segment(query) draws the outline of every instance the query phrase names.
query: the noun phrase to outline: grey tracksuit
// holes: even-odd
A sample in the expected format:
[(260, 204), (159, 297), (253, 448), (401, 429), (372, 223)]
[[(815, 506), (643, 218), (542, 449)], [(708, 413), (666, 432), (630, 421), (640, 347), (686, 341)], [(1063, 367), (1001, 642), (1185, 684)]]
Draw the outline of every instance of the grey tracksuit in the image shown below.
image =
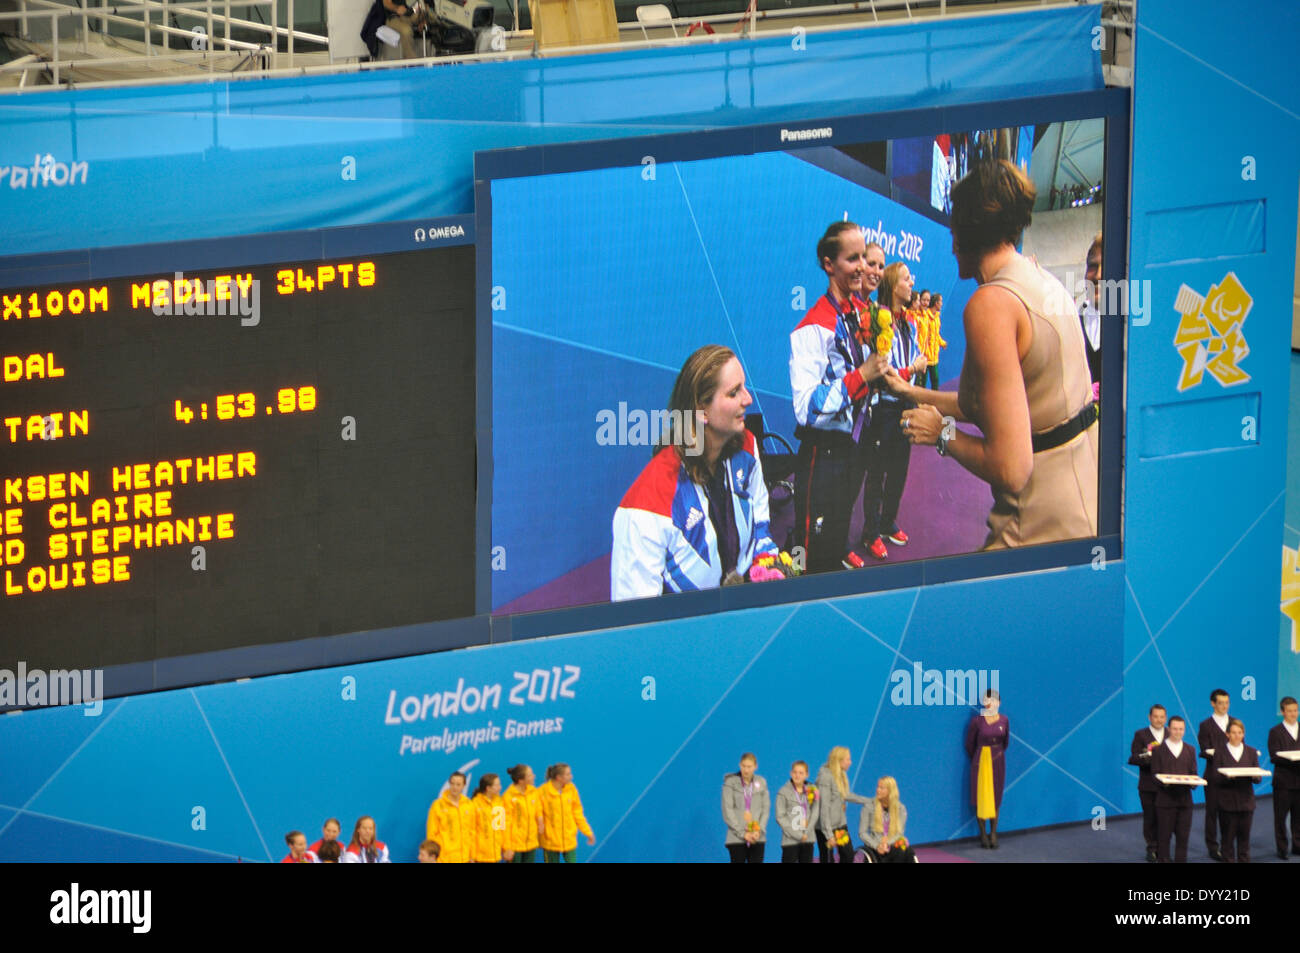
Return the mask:
[[(815, 831), (820, 813), (821, 799), (820, 795), (814, 798), (809, 807), (808, 817), (804, 818), (801, 804), (792, 782), (788, 781), (778, 792), (776, 803), (776, 819), (782, 831), (781, 847), (792, 846), (804, 843), (815, 843)], [(802, 836), (807, 831), (807, 842)], [(806, 783), (805, 793), (808, 787)]]
[[(744, 820), (744, 786), (738, 772), (725, 776), (722, 791), (722, 815), (727, 828), (726, 845), (744, 843), (746, 828)], [(771, 804), (767, 782), (756, 773), (753, 778), (753, 785), (750, 811), (759, 828), (758, 842), (765, 842)]]

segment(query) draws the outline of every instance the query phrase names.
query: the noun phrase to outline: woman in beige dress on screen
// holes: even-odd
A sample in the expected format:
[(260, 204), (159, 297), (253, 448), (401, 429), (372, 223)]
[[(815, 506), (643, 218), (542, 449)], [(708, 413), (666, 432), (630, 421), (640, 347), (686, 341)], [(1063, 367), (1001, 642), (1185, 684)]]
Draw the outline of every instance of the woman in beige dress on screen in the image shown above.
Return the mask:
[[(913, 444), (933, 445), (991, 486), (993, 498), (984, 550), (1095, 536), (1097, 532), (1098, 428), (1082, 332), (1069, 293), (1052, 275), (1015, 251), (1030, 220), (1035, 191), (1032, 184), (1012, 163), (1001, 160), (979, 164), (952, 189), (951, 232), (961, 278), (974, 278), (980, 283), (964, 310), (966, 351), (957, 394), (917, 388), (892, 374), (886, 379), (892, 391), (921, 405), (904, 413), (901, 425)], [(983, 437), (956, 430), (956, 421), (976, 423)]]

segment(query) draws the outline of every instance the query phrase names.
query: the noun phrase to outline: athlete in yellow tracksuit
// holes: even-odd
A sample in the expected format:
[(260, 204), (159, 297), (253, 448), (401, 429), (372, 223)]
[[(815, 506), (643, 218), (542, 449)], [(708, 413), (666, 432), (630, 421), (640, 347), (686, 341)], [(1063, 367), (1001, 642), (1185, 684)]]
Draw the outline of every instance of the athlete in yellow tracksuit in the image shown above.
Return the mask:
[(476, 808), (469, 797), (464, 793), (466, 779), (464, 774), (455, 771), (449, 779), (448, 789), (431, 804), (427, 820), (427, 838), (436, 842), (440, 848), (438, 863), (468, 863), (474, 859), (474, 847), (477, 822)]
[[(937, 367), (940, 349), (948, 345), (941, 335), (941, 316), (939, 311), (926, 307), (917, 312), (918, 343), (924, 354), (928, 365), (927, 373), (929, 389), (937, 390), (939, 386), (939, 379)], [(927, 381), (917, 381), (918, 386), (926, 386)]]
[(579, 831), (586, 835), (589, 844), (595, 844), (595, 835), (585, 818), (580, 798), (576, 787), (572, 782), (572, 772), (568, 765), (562, 763), (553, 766), (548, 772), (550, 777), (540, 790), (543, 824), (540, 841), (547, 863), (565, 862), (570, 863), (576, 862), (577, 835)]
[(479, 788), (472, 800), (476, 814), (476, 822), (473, 853), (473, 860), (478, 863), (497, 863), (501, 862), (506, 820), (505, 811), (500, 794), (502, 784), (496, 774), (486, 774), (481, 778)]
[(521, 764), (510, 768), (509, 775), (514, 783), (504, 791), (502, 798), (506, 821), (504, 849), (512, 854), (511, 863), (533, 863), (539, 843), (539, 831), (542, 813), (540, 790), (534, 786), (535, 774), (529, 766)]

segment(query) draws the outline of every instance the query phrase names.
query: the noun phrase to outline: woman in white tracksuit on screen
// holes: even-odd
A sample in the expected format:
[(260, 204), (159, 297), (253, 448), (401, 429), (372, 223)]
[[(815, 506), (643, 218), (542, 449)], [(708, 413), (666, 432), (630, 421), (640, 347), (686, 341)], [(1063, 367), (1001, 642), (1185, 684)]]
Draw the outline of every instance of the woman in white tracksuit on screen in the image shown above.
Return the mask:
[(667, 426), (653, 458), (625, 494), (614, 516), (611, 561), (611, 600), (616, 601), (679, 592), (716, 588), (726, 582), (748, 578), (758, 556), (778, 553), (768, 534), (768, 498), (754, 435), (745, 428), (745, 411), (752, 403), (740, 362), (729, 348), (709, 344), (693, 353), (681, 368), (671, 395)]

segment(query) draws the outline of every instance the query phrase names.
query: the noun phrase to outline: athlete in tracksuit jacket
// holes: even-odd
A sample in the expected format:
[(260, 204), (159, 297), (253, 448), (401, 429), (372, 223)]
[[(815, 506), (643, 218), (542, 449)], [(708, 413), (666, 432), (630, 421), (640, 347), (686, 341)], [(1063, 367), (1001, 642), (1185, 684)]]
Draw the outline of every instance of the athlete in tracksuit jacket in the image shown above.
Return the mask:
[[(611, 563), (611, 601), (616, 601), (678, 592), (717, 588), (723, 582), (718, 543), (705, 488), (692, 481), (674, 446), (661, 448), (626, 493), (614, 515)], [(779, 552), (770, 538), (768, 498), (754, 435), (745, 430), (740, 448), (717, 465), (724, 468), (739, 543), (736, 572), (745, 576), (756, 557)]]
[(870, 413), (866, 403), (870, 388), (859, 369), (867, 355), (857, 337), (859, 315), (866, 321), (869, 306), (855, 295), (839, 301), (824, 293), (790, 335), (790, 379), (800, 447), (796, 497), (796, 538), (807, 554), (809, 570), (819, 572), (839, 568), (846, 551), (850, 515), (860, 484), (853, 485), (859, 462), (858, 444)]

